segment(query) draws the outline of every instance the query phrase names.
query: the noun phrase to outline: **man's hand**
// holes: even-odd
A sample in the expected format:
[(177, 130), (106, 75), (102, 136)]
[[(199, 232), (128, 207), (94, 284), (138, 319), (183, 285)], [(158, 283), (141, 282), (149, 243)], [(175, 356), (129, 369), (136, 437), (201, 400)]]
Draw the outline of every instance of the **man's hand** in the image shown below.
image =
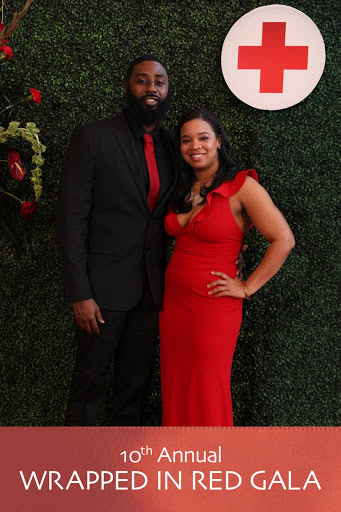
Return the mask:
[(96, 302), (92, 299), (82, 301), (74, 302), (73, 305), (74, 313), (75, 317), (76, 325), (86, 332), (90, 334), (99, 334), (99, 329), (97, 321), (103, 324), (105, 323), (102, 317), (100, 309)]
[(247, 251), (248, 245), (243, 245), (241, 248), (241, 250), (238, 256), (238, 259), (234, 262), (237, 266), (236, 273), (236, 277), (243, 281), (243, 272), (244, 263), (243, 252)]

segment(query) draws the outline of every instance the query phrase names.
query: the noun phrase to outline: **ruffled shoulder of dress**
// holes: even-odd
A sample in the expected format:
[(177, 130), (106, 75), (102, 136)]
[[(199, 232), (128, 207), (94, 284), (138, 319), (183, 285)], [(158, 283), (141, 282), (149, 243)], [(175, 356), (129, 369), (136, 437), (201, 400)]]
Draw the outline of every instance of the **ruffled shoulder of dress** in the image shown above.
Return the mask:
[(235, 177), (232, 181), (225, 182), (212, 192), (212, 194), (216, 193), (228, 197), (233, 196), (241, 188), (245, 181), (247, 176), (253, 177), (258, 182), (258, 177), (256, 172), (253, 168), (249, 170), (239, 171)]

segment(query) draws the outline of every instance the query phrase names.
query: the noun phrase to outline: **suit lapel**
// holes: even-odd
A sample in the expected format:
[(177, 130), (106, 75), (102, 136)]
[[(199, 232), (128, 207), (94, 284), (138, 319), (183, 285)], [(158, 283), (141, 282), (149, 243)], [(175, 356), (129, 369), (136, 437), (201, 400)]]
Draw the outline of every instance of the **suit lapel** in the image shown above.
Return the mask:
[(138, 157), (136, 153), (133, 137), (126, 121), (123, 112), (122, 112), (112, 118), (112, 123), (114, 134), (121, 149), (126, 158), (140, 194), (148, 209), (149, 209), (148, 200), (143, 177), (138, 167)]
[(158, 214), (161, 209), (165, 206), (170, 199), (173, 192), (175, 188), (177, 180), (177, 172), (175, 164), (174, 166), (173, 181), (168, 185), (167, 191), (158, 201), (154, 210), (153, 211), (153, 215), (154, 213)]
[(177, 182), (177, 169), (175, 155), (175, 146), (174, 141), (171, 135), (161, 125), (161, 133), (164, 138), (164, 144), (167, 144), (169, 156), (169, 159), (172, 165), (172, 171), (169, 177), (165, 192), (160, 196), (156, 206), (153, 212), (157, 214), (167, 203), (169, 201), (174, 190)]

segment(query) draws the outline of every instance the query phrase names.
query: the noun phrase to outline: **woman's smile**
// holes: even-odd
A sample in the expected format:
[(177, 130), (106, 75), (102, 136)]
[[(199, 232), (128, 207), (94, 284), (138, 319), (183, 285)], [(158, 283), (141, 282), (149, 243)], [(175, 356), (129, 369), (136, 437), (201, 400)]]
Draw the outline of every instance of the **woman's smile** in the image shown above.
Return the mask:
[(219, 162), (218, 150), (222, 141), (217, 137), (209, 123), (201, 119), (194, 119), (187, 122), (181, 127), (181, 143), (180, 147), (181, 155), (188, 164), (196, 170), (203, 170), (214, 173), (218, 170)]

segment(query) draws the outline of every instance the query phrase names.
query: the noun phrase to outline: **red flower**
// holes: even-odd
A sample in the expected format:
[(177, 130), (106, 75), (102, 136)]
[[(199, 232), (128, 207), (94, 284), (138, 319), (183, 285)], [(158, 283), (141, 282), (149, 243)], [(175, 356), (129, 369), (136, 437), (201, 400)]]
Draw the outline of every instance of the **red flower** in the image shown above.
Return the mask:
[(15, 179), (19, 180), (20, 182), (24, 177), (26, 172), (24, 168), (23, 167), (19, 153), (11, 149), (10, 148), (8, 155), (8, 164), (11, 176)]
[(23, 203), (21, 207), (21, 214), (24, 219), (27, 220), (31, 219), (35, 214), (38, 208), (38, 204), (37, 202), (33, 202), (27, 201)]
[(6, 24), (2, 23), (0, 25), (0, 32), (4, 31), (5, 27), (5, 25)]
[(38, 105), (41, 101), (41, 94), (37, 89), (33, 88), (30, 89), (30, 90), (32, 97), (33, 101), (37, 103)]
[(8, 60), (13, 58), (13, 53), (12, 49), (8, 46), (6, 45), (4, 45), (0, 47), (0, 52), (4, 53), (5, 55), (5, 59), (9, 59)]

